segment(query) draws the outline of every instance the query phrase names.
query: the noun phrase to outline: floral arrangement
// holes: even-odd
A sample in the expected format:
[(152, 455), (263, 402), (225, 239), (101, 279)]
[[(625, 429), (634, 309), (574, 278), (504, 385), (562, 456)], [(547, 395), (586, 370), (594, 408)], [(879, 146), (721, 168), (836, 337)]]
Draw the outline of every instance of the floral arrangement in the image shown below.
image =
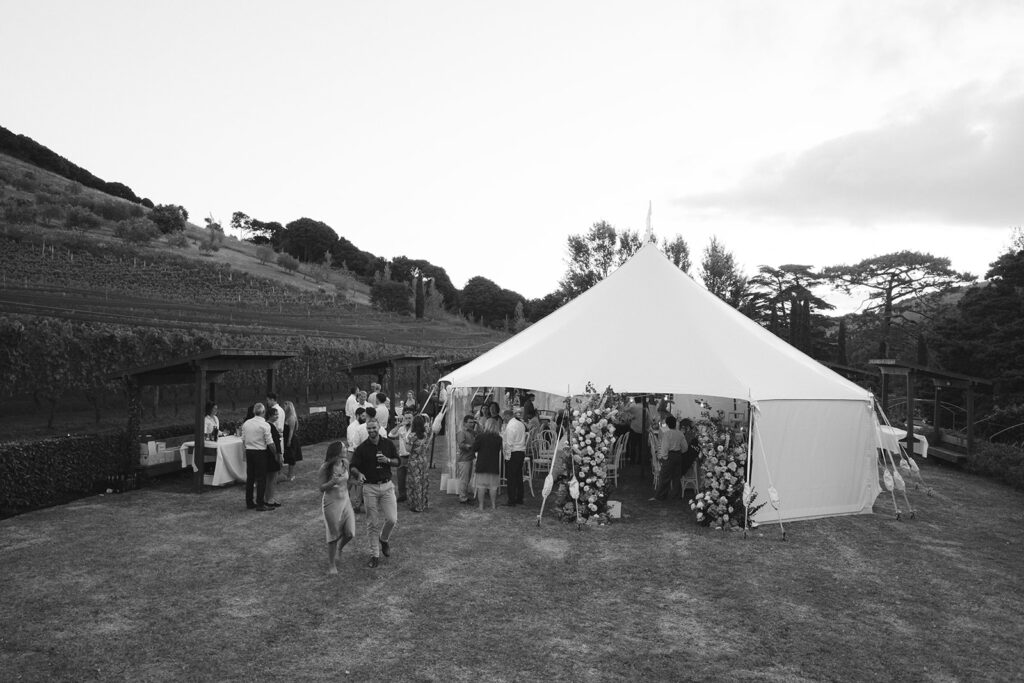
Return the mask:
[(565, 521), (608, 523), (607, 502), (612, 489), (605, 477), (607, 465), (610, 461), (614, 440), (614, 421), (618, 411), (614, 404), (614, 395), (609, 387), (603, 394), (593, 393), (592, 386), (588, 384), (589, 393), (575, 399), (568, 436), (569, 450), (565, 457), (564, 467), (555, 503), (560, 517)]
[(700, 491), (691, 502), (690, 506), (700, 524), (721, 529), (743, 528), (744, 522), (765, 504), (753, 505), (757, 493), (745, 485), (748, 456), (746, 440), (742, 438), (742, 432), (737, 432), (738, 439), (722, 428), (720, 420), (702, 419), (697, 424), (700, 447), (700, 461), (703, 474)]

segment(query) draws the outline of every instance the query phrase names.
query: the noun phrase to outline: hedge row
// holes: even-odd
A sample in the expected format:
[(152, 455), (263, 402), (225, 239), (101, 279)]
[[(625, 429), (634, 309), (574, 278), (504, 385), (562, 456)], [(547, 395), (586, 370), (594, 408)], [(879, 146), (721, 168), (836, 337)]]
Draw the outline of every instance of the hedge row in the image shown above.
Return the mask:
[[(132, 467), (126, 463), (126, 449), (130, 449), (134, 457), (139, 445), (126, 443), (127, 433), (122, 430), (101, 434), (70, 436), (25, 442), (0, 443), (0, 515), (7, 515), (56, 504), (95, 492), (98, 483), (109, 477), (130, 473)], [(302, 446), (344, 437), (348, 421), (342, 410), (300, 416), (298, 432)], [(194, 429), (191, 423), (146, 430), (146, 437), (157, 440), (188, 434)], [(232, 422), (221, 426), (230, 431), (236, 427)]]
[(1020, 490), (1024, 490), (1024, 453), (1021, 449), (1011, 445), (985, 442), (981, 442), (977, 446), (971, 459), (967, 464), (968, 470), (1006, 483)]

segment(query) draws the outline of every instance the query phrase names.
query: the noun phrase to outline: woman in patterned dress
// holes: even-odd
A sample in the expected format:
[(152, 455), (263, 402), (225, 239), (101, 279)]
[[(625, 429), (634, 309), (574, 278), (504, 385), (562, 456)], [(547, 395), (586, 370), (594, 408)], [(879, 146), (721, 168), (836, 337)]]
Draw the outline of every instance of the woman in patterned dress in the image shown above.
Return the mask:
[(418, 414), (413, 419), (411, 431), (407, 438), (409, 456), (407, 486), (407, 495), (411, 511), (416, 512), (424, 511), (428, 506), (429, 473), (428, 464), (428, 455), (426, 451), (428, 440), (426, 428), (426, 417), (422, 414)]

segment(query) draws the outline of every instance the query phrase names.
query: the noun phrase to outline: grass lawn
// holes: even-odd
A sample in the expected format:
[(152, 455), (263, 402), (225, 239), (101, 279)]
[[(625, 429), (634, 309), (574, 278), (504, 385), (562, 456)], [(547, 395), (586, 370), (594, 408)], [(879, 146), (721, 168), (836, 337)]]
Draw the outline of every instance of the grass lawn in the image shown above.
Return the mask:
[(328, 578), (315, 471), (326, 449), (324, 444), (307, 448), (298, 480), (280, 485), (283, 508), (267, 513), (245, 511), (241, 486), (189, 495), (174, 485), (82, 500), (0, 521), (0, 680), (689, 680), (1003, 680), (1024, 678), (1019, 647), (1024, 634), (1024, 493), (942, 466), (922, 468), (934, 496), (911, 491), (917, 517), (895, 521), (888, 497), (879, 497), (877, 514), (791, 523), (785, 542), (774, 524), (744, 535), (699, 528), (681, 505), (653, 504), (637, 475), (628, 473), (617, 495), (627, 516), (614, 526), (578, 530), (551, 517), (536, 525), (537, 504), (482, 513), (457, 504), (455, 497), (433, 492), (430, 511), (416, 516), (401, 506), (390, 559), (370, 570), (363, 516), (358, 516), (357, 540), (344, 550), (341, 576)]

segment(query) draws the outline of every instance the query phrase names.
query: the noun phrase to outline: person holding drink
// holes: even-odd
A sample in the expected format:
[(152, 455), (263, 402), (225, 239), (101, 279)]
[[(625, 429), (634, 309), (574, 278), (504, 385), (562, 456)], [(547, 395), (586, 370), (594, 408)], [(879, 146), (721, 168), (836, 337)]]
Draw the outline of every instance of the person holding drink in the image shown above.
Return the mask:
[(381, 555), (390, 557), (390, 537), (397, 523), (397, 503), (392, 475), (392, 467), (397, 468), (400, 463), (396, 447), (389, 439), (381, 437), (379, 424), (374, 417), (366, 421), (367, 438), (355, 449), (349, 476), (363, 484), (363, 500), (367, 515), (367, 534), (369, 539), (371, 556), (367, 566), (375, 569), (379, 564)]
[(328, 446), (325, 460), (318, 473), (318, 480), (322, 496), (322, 508), (325, 527), (329, 566), (328, 573), (335, 576), (338, 572), (337, 560), (343, 547), (355, 537), (355, 516), (348, 493), (349, 465), (344, 444), (337, 440)]

